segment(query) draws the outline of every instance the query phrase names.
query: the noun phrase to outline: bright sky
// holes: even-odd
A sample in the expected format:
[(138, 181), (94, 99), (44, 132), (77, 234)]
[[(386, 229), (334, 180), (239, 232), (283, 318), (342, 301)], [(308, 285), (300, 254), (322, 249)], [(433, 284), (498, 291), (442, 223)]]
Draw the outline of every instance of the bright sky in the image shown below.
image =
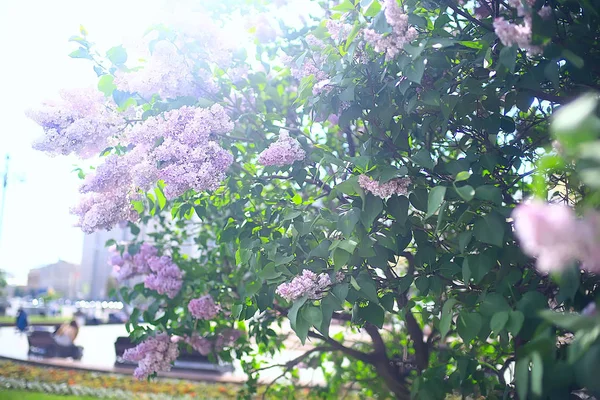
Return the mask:
[[(77, 202), (79, 181), (72, 170), (77, 158), (50, 157), (31, 148), (32, 141), (43, 133), (41, 128), (25, 117), (24, 110), (36, 107), (46, 99), (55, 98), (60, 89), (90, 86), (98, 81), (89, 61), (68, 58), (68, 54), (77, 48), (75, 44), (67, 42), (70, 36), (78, 34), (80, 23), (87, 29), (90, 39), (102, 52), (115, 45), (134, 42), (152, 24), (161, 21), (167, 10), (173, 10), (176, 3), (178, 10), (183, 2), (169, 3), (169, 0), (105, 0), (99, 3), (91, 0), (0, 0), (0, 47), (2, 54), (0, 65), (0, 76), (3, 91), (0, 97), (0, 113), (2, 120), (0, 131), (0, 183), (4, 172), (4, 158), (7, 153), (11, 156), (9, 180), (4, 213), (0, 234), (0, 268), (9, 273), (9, 282), (13, 284), (25, 284), (29, 269), (52, 263), (60, 259), (80, 264), (83, 239), (80, 229), (72, 226), (75, 220), (69, 213), (69, 208)], [(278, 9), (278, 16), (286, 15), (299, 22), (299, 13), (306, 14), (308, 8), (302, 0), (292, 0), (285, 9)], [(196, 4), (211, 4), (208, 0), (197, 0)]]
[(24, 110), (34, 108), (46, 99), (55, 97), (60, 89), (93, 85), (97, 79), (88, 61), (69, 59), (68, 54), (77, 47), (68, 41), (69, 37), (78, 33), (79, 25), (85, 26), (94, 42), (103, 50), (122, 43), (129, 37), (140, 36), (159, 13), (159, 1), (118, 0), (105, 0), (100, 3), (87, 0), (1, 0), (0, 5), (0, 47), (2, 54), (0, 65), (3, 92), (0, 98), (0, 113), (2, 120), (0, 131), (0, 175), (4, 174), (4, 157), (7, 152), (11, 157), (10, 174), (0, 241), (0, 267), (12, 275), (11, 283), (25, 284), (29, 269), (54, 262), (58, 259), (79, 263), (81, 258), (83, 235), (78, 228), (72, 227), (75, 218), (69, 215), (69, 207), (77, 202), (79, 180), (71, 171), (78, 159), (59, 157), (52, 158), (31, 149), (32, 140), (42, 134), (41, 128), (24, 116)]

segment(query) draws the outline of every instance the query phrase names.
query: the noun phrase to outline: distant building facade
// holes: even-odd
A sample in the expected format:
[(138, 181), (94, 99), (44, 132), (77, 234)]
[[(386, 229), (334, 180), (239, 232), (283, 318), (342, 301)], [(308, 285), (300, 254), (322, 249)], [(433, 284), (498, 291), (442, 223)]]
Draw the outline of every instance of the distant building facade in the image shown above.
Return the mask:
[(37, 293), (45, 293), (49, 291), (53, 291), (67, 298), (75, 299), (79, 295), (81, 279), (80, 266), (60, 260), (56, 263), (31, 270), (28, 274), (27, 290)]

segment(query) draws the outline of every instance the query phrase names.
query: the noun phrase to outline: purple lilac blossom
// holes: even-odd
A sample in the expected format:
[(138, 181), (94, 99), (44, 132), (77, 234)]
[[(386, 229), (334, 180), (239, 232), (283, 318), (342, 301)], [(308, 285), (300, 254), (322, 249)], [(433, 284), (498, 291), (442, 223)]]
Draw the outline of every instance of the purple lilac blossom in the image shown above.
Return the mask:
[(107, 147), (107, 141), (109, 137), (114, 136), (125, 122), (118, 114), (110, 110), (110, 106), (115, 106), (106, 99), (101, 92), (92, 88), (73, 90), (65, 90), (60, 93), (61, 97), (60, 101), (47, 102), (40, 108), (36, 110), (27, 110), (26, 115), (38, 124), (43, 127), (44, 135), (33, 144), (34, 149), (47, 152), (52, 155), (68, 155), (72, 153), (84, 158), (94, 156)]
[(234, 329), (228, 328), (230, 329), (225, 329), (218, 333), (215, 343), (215, 348), (218, 352), (222, 351), (225, 347), (229, 347), (233, 345), (241, 336), (242, 332), (240, 330)]
[(151, 375), (163, 371), (169, 371), (173, 363), (179, 355), (178, 345), (172, 342), (169, 336), (165, 333), (160, 333), (147, 339), (132, 349), (127, 349), (123, 355), (123, 359), (134, 362), (138, 362), (138, 367), (134, 370), (134, 375), (137, 379), (142, 380), (147, 378)]
[(205, 295), (199, 298), (191, 300), (188, 304), (188, 309), (194, 318), (205, 320), (211, 320), (215, 318), (218, 314), (220, 310), (220, 306), (216, 305), (213, 299), (210, 295)]
[(301, 297), (306, 296), (310, 299), (318, 299), (322, 297), (323, 293), (332, 283), (328, 274), (322, 273), (318, 275), (311, 271), (304, 269), (301, 275), (294, 277), (291, 282), (282, 284), (277, 287), (276, 293), (288, 301), (293, 301)]
[(177, 296), (181, 288), (183, 281), (183, 273), (179, 268), (172, 260), (170, 256), (160, 256), (162, 257), (153, 256), (147, 261), (151, 272), (144, 280), (144, 284), (146, 288), (157, 291), (160, 294), (165, 294), (171, 299)]
[(273, 143), (259, 155), (258, 162), (259, 163), (266, 166), (280, 166), (280, 167), (293, 164), (296, 161), (301, 161), (305, 159), (306, 154), (297, 140), (289, 136), (288, 132), (282, 131), (277, 141)]
[(382, 183), (374, 180), (366, 175), (360, 175), (358, 179), (359, 185), (364, 189), (370, 192), (374, 195), (384, 199), (394, 195), (406, 195), (408, 192), (408, 188), (411, 182), (409, 178), (398, 178)]

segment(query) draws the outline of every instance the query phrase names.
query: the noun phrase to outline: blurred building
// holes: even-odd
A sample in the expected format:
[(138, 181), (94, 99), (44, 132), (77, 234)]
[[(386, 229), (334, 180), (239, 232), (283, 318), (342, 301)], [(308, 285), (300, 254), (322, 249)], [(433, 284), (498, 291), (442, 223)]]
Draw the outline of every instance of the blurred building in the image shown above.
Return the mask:
[(54, 291), (64, 297), (73, 299), (78, 296), (80, 287), (80, 266), (60, 260), (56, 263), (31, 270), (28, 274), (28, 278), (27, 287), (29, 291), (40, 294)]

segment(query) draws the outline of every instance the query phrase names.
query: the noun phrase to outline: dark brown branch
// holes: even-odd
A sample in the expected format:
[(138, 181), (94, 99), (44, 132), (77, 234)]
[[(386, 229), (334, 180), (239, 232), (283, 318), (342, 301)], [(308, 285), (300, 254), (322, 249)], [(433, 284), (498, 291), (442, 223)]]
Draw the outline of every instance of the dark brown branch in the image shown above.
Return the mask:
[(315, 332), (309, 331), (308, 336), (319, 339), (325, 342), (330, 345), (333, 349), (338, 350), (345, 354), (355, 358), (366, 363), (372, 363), (371, 357), (369, 354), (350, 348), (346, 347), (339, 342), (335, 340), (328, 337), (327, 338)]
[(463, 11), (456, 5), (452, 3), (452, 0), (448, 0), (450, 1), (442, 1), (442, 5), (443, 4), (447, 5), (450, 8), (456, 13), (460, 15), (468, 20), (474, 24), (483, 28), (489, 31), (494, 31), (493, 27), (486, 23), (484, 23), (478, 20), (474, 17), (468, 13)]
[(352, 137), (352, 132), (348, 126), (344, 130), (346, 137), (348, 145), (349, 155), (353, 158), (356, 154), (356, 146)]
[(286, 370), (286, 372), (290, 370), (298, 364), (303, 360), (313, 353), (318, 352), (325, 352), (330, 351), (334, 348), (327, 346), (318, 346), (311, 349), (299, 356), (285, 363), (281, 364), (274, 364), (264, 367), (253, 370), (253, 372), (257, 372), (262, 371), (273, 368), (280, 367), (284, 367)]

